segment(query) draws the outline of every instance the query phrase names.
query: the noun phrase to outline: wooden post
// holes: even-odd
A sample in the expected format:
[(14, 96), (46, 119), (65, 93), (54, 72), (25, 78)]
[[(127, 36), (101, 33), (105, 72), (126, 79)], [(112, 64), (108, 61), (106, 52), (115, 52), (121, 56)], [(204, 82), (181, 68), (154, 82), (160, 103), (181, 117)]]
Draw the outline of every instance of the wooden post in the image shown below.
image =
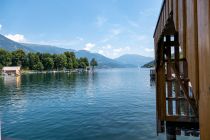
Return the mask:
[(165, 99), (166, 101), (165, 88), (165, 72), (164, 55), (164, 50), (163, 39), (161, 39), (158, 44), (157, 47), (158, 47), (157, 50), (158, 53), (156, 55), (156, 101), (157, 125), (157, 133), (165, 132), (164, 131), (164, 125), (163, 121), (165, 120), (166, 110), (166, 106)]
[[(166, 47), (167, 61), (167, 94), (168, 98), (172, 97), (172, 75), (171, 66), (170, 68), (169, 64), (171, 61), (171, 46), (169, 45), (170, 43), (170, 39), (171, 39), (170, 35), (167, 35), (166, 38), (166, 44), (168, 44), (168, 45), (164, 47)], [(173, 104), (172, 100), (169, 99), (168, 102), (168, 115), (173, 115)]]
[(177, 127), (173, 126), (173, 124), (167, 122), (166, 125), (166, 139), (169, 140), (176, 140), (176, 128)]
[[(181, 114), (180, 109), (180, 103), (179, 99), (180, 95), (180, 86), (178, 82), (178, 80), (176, 80), (175, 83), (175, 88), (176, 102), (176, 114), (179, 115)], [(178, 72), (180, 72), (179, 63), (180, 65), (179, 61), (180, 57), (179, 49), (179, 45), (175, 46), (174, 45), (175, 50), (174, 54), (175, 64), (175, 68), (176, 68)], [(174, 35), (174, 43), (175, 41), (178, 45), (178, 33)]]
[[(183, 63), (183, 72), (184, 70), (183, 77), (184, 81), (182, 82), (184, 82), (184, 86), (185, 86), (187, 91), (186, 91), (189, 97), (189, 84), (188, 86), (189, 82), (190, 81), (185, 80), (188, 79), (188, 65), (186, 59)], [(186, 100), (184, 104), (185, 106), (185, 115), (188, 116), (189, 116), (189, 111), (190, 107), (188, 102)]]

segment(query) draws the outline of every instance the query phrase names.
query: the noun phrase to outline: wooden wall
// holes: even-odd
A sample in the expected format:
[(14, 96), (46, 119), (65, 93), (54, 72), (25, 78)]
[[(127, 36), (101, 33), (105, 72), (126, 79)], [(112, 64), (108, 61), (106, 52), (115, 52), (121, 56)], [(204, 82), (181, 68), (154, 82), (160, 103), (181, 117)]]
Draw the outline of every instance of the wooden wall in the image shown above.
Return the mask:
[(155, 31), (154, 36), (155, 46), (157, 47), (158, 42), (164, 32), (164, 29), (166, 25), (171, 13), (173, 13), (173, 20), (175, 28), (179, 35), (179, 42), (183, 52), (184, 56), (187, 60), (188, 66), (188, 72), (190, 81), (192, 85), (194, 96), (196, 100), (199, 105), (199, 118), (201, 133), (201, 140), (210, 140), (210, 0), (164, 0), (158, 22)]
[(210, 0), (197, 0), (198, 14), (198, 42), (199, 62), (199, 84), (200, 90), (199, 88), (200, 97), (199, 102), (200, 114), (199, 112), (200, 118), (201, 140), (210, 140)]

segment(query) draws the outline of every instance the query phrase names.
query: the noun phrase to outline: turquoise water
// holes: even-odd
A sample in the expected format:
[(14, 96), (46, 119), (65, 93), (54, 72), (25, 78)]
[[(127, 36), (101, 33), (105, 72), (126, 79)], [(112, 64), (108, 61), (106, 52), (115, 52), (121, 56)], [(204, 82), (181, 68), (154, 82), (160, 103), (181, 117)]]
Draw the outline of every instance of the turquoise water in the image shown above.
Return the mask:
[[(107, 70), (99, 70), (92, 74), (82, 73), (84, 74), (68, 74), (64, 73), (48, 74), (32, 74), (22, 75), (21, 78), (16, 80), (0, 78), (0, 104), (2, 133), (3, 137), (21, 140), (129, 140), (163, 140), (165, 136), (156, 137), (155, 124), (155, 87), (153, 83), (150, 83), (149, 73), (149, 69), (109, 69)], [(194, 139), (189, 137), (184, 137), (180, 139)]]

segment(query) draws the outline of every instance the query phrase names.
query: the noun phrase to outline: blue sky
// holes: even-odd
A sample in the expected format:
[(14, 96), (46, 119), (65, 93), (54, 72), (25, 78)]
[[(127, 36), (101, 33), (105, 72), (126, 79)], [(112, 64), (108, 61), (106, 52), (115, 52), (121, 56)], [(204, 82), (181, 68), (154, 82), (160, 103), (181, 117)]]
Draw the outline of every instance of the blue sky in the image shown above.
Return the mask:
[(0, 0), (0, 33), (15, 41), (32, 43), (53, 45), (65, 48), (69, 48), (77, 50), (83, 49), (99, 53), (111, 58), (114, 58), (126, 53), (133, 54), (138, 54), (146, 56), (153, 56), (153, 34), (161, 6), (162, 0)]

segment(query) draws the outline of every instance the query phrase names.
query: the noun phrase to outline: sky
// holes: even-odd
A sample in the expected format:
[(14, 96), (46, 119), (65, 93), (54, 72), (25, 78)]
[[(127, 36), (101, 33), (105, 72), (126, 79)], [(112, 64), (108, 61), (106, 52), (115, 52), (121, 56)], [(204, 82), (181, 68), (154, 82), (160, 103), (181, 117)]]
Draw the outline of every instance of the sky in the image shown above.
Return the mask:
[(115, 58), (125, 54), (138, 54), (153, 57), (154, 53), (153, 44), (153, 35), (156, 24), (161, 6), (163, 0), (0, 0), (0, 34), (1, 34), (15, 41), (19, 42), (40, 44), (49, 45), (78, 50), (86, 50), (104, 55), (110, 58)]

